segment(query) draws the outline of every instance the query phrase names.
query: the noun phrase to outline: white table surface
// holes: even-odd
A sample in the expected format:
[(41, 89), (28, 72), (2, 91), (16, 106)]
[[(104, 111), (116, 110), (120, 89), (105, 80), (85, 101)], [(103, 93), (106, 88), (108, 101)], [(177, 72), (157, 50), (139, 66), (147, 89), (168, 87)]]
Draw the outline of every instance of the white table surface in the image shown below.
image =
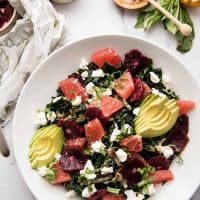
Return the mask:
[[(160, 45), (161, 46), (168, 49), (174, 54), (183, 62), (193, 75), (196, 80), (200, 83), (199, 75), (200, 76), (199, 58), (200, 46), (200, 8), (192, 9), (190, 12), (194, 22), (196, 30), (196, 37), (194, 46), (190, 52), (182, 55), (175, 50), (176, 43), (173, 37), (165, 31), (159, 26), (147, 33), (142, 30), (133, 29), (133, 26), (136, 20), (136, 12), (124, 11), (116, 7), (112, 2), (112, 0), (76, 0), (72, 3), (60, 6), (56, 5), (57, 11), (64, 14), (70, 27), (71, 38), (69, 39), (72, 41), (91, 35), (111, 33), (127, 34), (134, 35), (145, 38)], [(11, 155), (7, 158), (0, 156), (0, 200), (34, 200), (33, 196), (30, 192), (22, 179), (13, 154), (12, 140), (11, 121), (4, 130), (5, 135), (11, 150)], [(193, 200), (200, 200), (200, 192), (196, 192), (192, 199)]]

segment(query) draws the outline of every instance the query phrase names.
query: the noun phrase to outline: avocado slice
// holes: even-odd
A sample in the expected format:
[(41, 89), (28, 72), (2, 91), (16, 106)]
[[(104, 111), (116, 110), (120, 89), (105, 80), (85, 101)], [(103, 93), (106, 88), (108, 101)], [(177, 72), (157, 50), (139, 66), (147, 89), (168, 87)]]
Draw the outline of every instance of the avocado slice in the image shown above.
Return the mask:
[(169, 99), (165, 96), (161, 97), (160, 96), (155, 94), (151, 94), (144, 99), (140, 106), (140, 111), (139, 115), (135, 118), (134, 122), (136, 134), (140, 135), (145, 138), (148, 138), (160, 136), (165, 134), (173, 127), (176, 122), (179, 115), (179, 108), (176, 103), (176, 99)]
[(36, 168), (44, 166), (47, 166), (53, 162), (55, 158), (54, 158), (56, 153), (61, 153), (63, 147), (64, 141), (64, 133), (61, 127), (56, 126), (58, 125), (53, 124), (45, 127), (40, 128), (36, 133), (32, 139), (31, 144), (30, 142), (29, 156), (29, 160), (31, 164), (32, 168)]

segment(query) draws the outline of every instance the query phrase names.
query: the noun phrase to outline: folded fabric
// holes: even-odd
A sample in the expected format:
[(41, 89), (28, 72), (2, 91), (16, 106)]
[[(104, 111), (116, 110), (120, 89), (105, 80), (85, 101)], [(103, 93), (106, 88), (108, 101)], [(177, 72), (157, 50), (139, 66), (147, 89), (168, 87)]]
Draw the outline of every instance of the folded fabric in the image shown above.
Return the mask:
[(2, 119), (6, 118), (6, 108), (9, 103), (15, 101), (23, 86), (25, 81), (30, 74), (38, 65), (44, 58), (48, 56), (51, 52), (65, 43), (68, 35), (68, 29), (66, 25), (64, 17), (56, 12), (51, 3), (47, 0), (10, 0), (10, 2), (17, 11), (22, 17), (22, 18), (17, 21), (13, 29), (8, 33), (0, 38), (0, 118)]

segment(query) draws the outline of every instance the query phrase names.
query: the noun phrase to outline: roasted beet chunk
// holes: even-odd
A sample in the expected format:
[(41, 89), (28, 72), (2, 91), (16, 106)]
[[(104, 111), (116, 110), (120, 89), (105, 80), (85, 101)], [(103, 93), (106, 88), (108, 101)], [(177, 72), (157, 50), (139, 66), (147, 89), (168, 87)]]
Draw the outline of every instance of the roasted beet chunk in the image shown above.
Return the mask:
[(149, 58), (143, 55), (142, 53), (135, 49), (132, 50), (126, 54), (125, 55), (125, 60), (123, 64), (123, 68), (126, 69), (131, 72), (132, 76), (134, 77), (145, 67), (147, 67), (151, 65), (152, 63), (152, 59)]
[(156, 168), (156, 170), (167, 170), (169, 167), (171, 162), (164, 157), (165, 156), (159, 155), (157, 156), (151, 157), (151, 158), (147, 160), (148, 164)]
[(134, 86), (134, 91), (130, 98), (129, 99), (130, 102), (136, 102), (142, 100), (142, 99), (144, 95), (145, 90), (143, 82), (140, 78), (133, 78)]
[(106, 117), (105, 118), (102, 112), (99, 108), (93, 107), (88, 107), (85, 114), (85, 118), (89, 121), (92, 120), (96, 118), (98, 118), (104, 126), (107, 124), (109, 119)]
[(107, 195), (107, 190), (105, 189), (101, 189), (99, 190), (93, 194), (93, 195), (88, 198), (88, 200), (102, 200), (103, 197), (106, 193)]
[(168, 145), (170, 144), (175, 145), (178, 153), (183, 151), (189, 141), (188, 135), (189, 125), (189, 121), (188, 116), (184, 115), (183, 115), (179, 117), (174, 127), (167, 133), (166, 139), (163, 144), (164, 145)]
[(83, 126), (82, 126), (74, 120), (73, 119), (69, 119), (67, 120), (62, 122), (61, 125), (67, 137), (67, 139), (76, 138), (83, 137), (84, 135), (84, 130)]
[(59, 161), (61, 168), (62, 166), (63, 171), (71, 173), (74, 172), (78, 171), (82, 169), (83, 169), (87, 159), (85, 155), (84, 155), (82, 151), (73, 149), (68, 149), (66, 153), (62, 155), (60, 161)]
[(147, 163), (140, 155), (136, 153), (137, 154), (133, 154), (131, 158), (127, 161), (124, 164), (121, 170), (122, 175), (124, 179), (126, 179), (128, 183), (133, 184), (134, 184), (140, 181), (141, 180), (141, 176), (139, 172), (137, 172), (138, 167), (139, 168), (143, 168), (146, 164), (147, 166)]

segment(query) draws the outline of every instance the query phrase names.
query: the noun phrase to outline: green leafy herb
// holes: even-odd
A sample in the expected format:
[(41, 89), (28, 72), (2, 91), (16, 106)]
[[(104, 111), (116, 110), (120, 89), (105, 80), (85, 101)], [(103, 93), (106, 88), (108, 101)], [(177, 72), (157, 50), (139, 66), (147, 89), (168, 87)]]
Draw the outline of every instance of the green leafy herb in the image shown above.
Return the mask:
[(151, 27), (160, 22), (163, 22), (164, 27), (170, 32), (175, 35), (176, 38), (178, 43), (177, 46), (177, 50), (181, 52), (186, 52), (190, 50), (192, 46), (193, 42), (195, 36), (193, 23), (187, 11), (187, 9), (181, 6), (179, 0), (158, 0), (158, 2), (161, 6), (167, 10), (180, 20), (181, 22), (189, 24), (193, 29), (192, 33), (188, 36), (184, 36), (178, 29), (178, 28), (172, 21), (167, 18), (159, 11), (154, 7), (150, 5), (141, 10), (138, 15), (136, 24), (135, 25), (136, 28), (143, 28), (148, 31)]
[(187, 8), (185, 8), (181, 6), (181, 8), (179, 14), (179, 19), (181, 22), (189, 24), (192, 28), (193, 29), (192, 33), (188, 36), (186, 36), (182, 35), (180, 31), (179, 30), (176, 34), (176, 38), (178, 42), (177, 50), (181, 52), (186, 52), (190, 50), (192, 46), (195, 35), (193, 22), (192, 21), (186, 9)]
[[(71, 102), (66, 100), (64, 97), (60, 96), (60, 99), (57, 100), (57, 101), (54, 102), (53, 100), (55, 99), (55, 98), (52, 99), (51, 103), (47, 104), (47, 109), (56, 112), (67, 114), (72, 105), (71, 105)], [(59, 96), (57, 97), (56, 98), (59, 98)]]

